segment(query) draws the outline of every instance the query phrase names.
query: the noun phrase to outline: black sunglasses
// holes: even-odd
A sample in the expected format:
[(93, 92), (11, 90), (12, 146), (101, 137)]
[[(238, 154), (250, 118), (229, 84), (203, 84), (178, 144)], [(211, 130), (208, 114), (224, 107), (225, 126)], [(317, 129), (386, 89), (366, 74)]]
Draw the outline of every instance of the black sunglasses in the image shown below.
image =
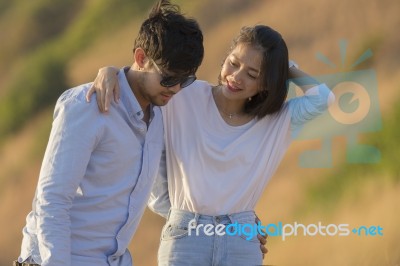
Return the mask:
[(162, 78), (160, 82), (160, 85), (164, 87), (172, 87), (178, 84), (180, 84), (180, 87), (183, 88), (188, 86), (194, 82), (197, 78), (195, 75), (191, 75), (183, 77), (177, 77), (165, 75), (160, 69), (153, 59), (150, 59), (154, 65), (157, 71), (161, 76)]

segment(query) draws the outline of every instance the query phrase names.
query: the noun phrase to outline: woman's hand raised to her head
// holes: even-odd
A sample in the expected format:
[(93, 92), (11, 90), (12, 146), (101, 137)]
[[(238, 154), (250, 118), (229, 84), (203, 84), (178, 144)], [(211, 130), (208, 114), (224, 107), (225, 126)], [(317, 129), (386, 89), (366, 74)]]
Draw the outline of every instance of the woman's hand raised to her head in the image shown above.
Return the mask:
[(100, 111), (107, 113), (109, 109), (111, 102), (112, 97), (117, 104), (120, 98), (120, 89), (118, 81), (117, 76), (119, 69), (115, 67), (104, 67), (99, 70), (98, 75), (86, 95), (87, 102), (90, 102), (90, 99), (93, 93), (96, 93), (96, 98), (98, 106)]

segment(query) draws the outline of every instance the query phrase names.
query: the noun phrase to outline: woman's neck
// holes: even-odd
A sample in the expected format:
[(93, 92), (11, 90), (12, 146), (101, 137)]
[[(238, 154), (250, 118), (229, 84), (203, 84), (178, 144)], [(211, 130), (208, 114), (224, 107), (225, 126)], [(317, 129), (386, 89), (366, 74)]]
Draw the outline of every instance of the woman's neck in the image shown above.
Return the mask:
[(223, 95), (222, 88), (219, 86), (215, 86), (212, 88), (213, 92), (214, 100), (219, 110), (220, 111), (226, 114), (235, 115), (244, 115), (244, 108), (245, 102), (242, 100), (231, 100), (227, 98)]
[(212, 89), (212, 94), (217, 108), (223, 119), (230, 125), (237, 126), (242, 125), (250, 121), (253, 117), (245, 113), (244, 110), (245, 100), (231, 100), (225, 97), (220, 86), (214, 86)]

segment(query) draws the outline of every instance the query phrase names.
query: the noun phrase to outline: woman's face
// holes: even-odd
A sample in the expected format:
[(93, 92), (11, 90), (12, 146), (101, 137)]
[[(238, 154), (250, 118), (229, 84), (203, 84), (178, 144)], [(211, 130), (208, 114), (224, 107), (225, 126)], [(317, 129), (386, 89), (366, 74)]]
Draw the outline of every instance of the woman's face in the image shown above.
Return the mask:
[(232, 100), (246, 100), (258, 93), (260, 70), (261, 70), (262, 54), (259, 50), (248, 44), (238, 44), (226, 58), (221, 71), (221, 83), (224, 85), (222, 90), (225, 97)]

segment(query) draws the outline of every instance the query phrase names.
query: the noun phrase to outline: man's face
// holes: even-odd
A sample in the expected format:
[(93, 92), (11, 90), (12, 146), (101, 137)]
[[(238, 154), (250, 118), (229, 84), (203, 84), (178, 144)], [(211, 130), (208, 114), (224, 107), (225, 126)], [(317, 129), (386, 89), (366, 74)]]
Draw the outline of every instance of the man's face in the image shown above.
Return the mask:
[(141, 81), (141, 88), (140, 92), (142, 95), (142, 97), (154, 105), (161, 106), (166, 105), (173, 96), (177, 93), (184, 87), (192, 83), (196, 78), (193, 76), (187, 76), (178, 75), (169, 71), (161, 70), (157, 63), (150, 59), (148, 65), (147, 70), (143, 77)]

